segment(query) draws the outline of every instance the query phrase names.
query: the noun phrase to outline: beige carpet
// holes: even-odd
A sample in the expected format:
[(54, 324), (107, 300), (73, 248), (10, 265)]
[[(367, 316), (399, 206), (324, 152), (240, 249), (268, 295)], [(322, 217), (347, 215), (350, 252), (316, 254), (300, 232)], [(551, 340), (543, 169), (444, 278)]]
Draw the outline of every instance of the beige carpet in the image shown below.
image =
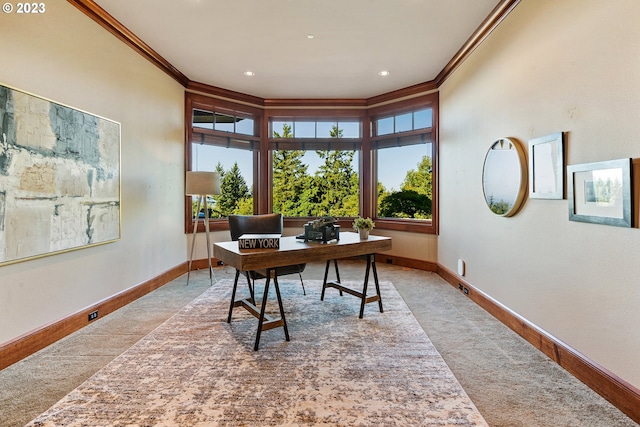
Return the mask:
[[(380, 314), (376, 303), (367, 304), (364, 319), (358, 319), (359, 300), (349, 295), (340, 297), (335, 289), (328, 289), (323, 302), (319, 301), (320, 281), (306, 281), (307, 295), (303, 296), (299, 281), (282, 281), (281, 286), (291, 341), (285, 342), (281, 327), (263, 332), (259, 352), (253, 351), (257, 320), (240, 308), (235, 309), (232, 324), (226, 324), (231, 283), (223, 280), (212, 287), (32, 422), (29, 426), (215, 426), (324, 425), (343, 426), (392, 425), (403, 426), (483, 426), (487, 425), (390, 282), (380, 282), (385, 312)], [(277, 305), (270, 295), (269, 311), (277, 314)]]

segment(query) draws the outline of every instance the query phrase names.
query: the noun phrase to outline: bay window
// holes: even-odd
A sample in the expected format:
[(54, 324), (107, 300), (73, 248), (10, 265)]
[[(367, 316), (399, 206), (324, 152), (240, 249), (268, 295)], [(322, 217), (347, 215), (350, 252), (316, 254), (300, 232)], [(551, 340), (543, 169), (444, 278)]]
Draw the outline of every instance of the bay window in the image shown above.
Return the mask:
[[(348, 100), (343, 100), (340, 107), (330, 107), (327, 102), (317, 101), (321, 108), (311, 107), (312, 101), (304, 101), (304, 107), (263, 108), (258, 99), (240, 102), (187, 92), (185, 118), (187, 123), (186, 170), (203, 170), (218, 171), (221, 175), (221, 195), (212, 197), (211, 229), (226, 229), (228, 214), (283, 213), (286, 226), (300, 226), (310, 219), (326, 215), (340, 218), (346, 226), (357, 216), (372, 217), (376, 222), (376, 228), (429, 233), (437, 233), (437, 123), (438, 93), (409, 97), (400, 101), (386, 100), (370, 107), (362, 100), (345, 109)], [(185, 230), (191, 230), (197, 214), (188, 199), (185, 208)]]

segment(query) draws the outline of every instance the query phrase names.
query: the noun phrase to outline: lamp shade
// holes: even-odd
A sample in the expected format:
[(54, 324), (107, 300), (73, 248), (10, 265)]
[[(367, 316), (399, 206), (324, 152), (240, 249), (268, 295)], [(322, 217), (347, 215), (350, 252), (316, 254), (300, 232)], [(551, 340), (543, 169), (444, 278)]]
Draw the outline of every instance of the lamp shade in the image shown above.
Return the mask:
[(219, 174), (216, 172), (192, 171), (187, 171), (186, 176), (185, 195), (215, 195), (220, 194), (220, 189)]

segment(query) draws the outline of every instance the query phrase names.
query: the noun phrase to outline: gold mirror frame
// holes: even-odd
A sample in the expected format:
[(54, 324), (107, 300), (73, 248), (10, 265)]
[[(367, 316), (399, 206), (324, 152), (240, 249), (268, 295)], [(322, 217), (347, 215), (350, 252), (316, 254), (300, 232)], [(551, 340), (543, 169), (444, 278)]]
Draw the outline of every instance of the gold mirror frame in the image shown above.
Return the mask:
[(526, 159), (524, 150), (516, 140), (509, 138), (500, 138), (491, 145), (485, 157), (482, 176), (483, 190), (485, 201), (492, 212), (500, 216), (507, 217), (515, 215), (523, 203), (526, 195), (527, 183)]

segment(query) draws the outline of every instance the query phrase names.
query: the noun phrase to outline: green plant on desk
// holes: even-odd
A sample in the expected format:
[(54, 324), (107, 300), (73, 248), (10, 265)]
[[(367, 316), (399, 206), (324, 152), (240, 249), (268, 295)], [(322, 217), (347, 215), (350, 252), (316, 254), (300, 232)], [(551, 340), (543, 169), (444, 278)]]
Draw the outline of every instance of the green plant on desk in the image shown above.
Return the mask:
[(368, 217), (367, 218), (357, 217), (353, 223), (353, 228), (359, 232), (360, 238), (364, 240), (368, 238), (369, 233), (375, 226), (375, 222)]

